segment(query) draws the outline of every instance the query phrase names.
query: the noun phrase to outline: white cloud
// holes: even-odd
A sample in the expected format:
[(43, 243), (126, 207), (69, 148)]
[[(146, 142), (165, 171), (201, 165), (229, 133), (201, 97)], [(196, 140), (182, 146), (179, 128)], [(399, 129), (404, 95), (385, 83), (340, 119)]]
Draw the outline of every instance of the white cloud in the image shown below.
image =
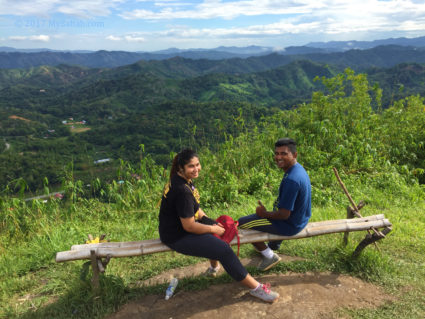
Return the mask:
[(30, 40), (37, 41), (45, 42), (49, 42), (50, 40), (50, 36), (46, 35), (37, 35), (35, 36), (30, 36)]
[(236, 1), (206, 0), (193, 3), (182, 1), (169, 1), (165, 0), (151, 1), (119, 0), (75, 0), (71, 1), (59, 0), (1, 0), (0, 5), (0, 15), (25, 16), (43, 16), (57, 13), (88, 18), (103, 16), (109, 16), (116, 13), (124, 19), (159, 20), (189, 19), (193, 20), (218, 18), (223, 19), (232, 19), (243, 16), (276, 15), (300, 16), (304, 19), (332, 18), (338, 21), (360, 21), (369, 23), (376, 19), (392, 20), (393, 22), (410, 20), (425, 16), (425, 5), (422, 1), (406, 0), (390, 0), (386, 1), (378, 0), (249, 0)]
[[(0, 31), (3, 37), (11, 39), (10, 35), (28, 33), (25, 37), (13, 37), (14, 41), (53, 41), (57, 32), (64, 32), (63, 39), (75, 46), (83, 43), (82, 31), (92, 35), (90, 46), (97, 42), (99, 47), (107, 45), (125, 48), (139, 48), (143, 42), (145, 47), (164, 46), (205, 45), (237, 43), (241, 44), (266, 43), (273, 46), (283, 45), (290, 40), (294, 43), (335, 39), (359, 40), (354, 35), (360, 35), (366, 37), (370, 35), (411, 36), (420, 36), (425, 34), (425, 2), (416, 0), (250, 0), (158, 0), (154, 1), (132, 0), (0, 0), (0, 17), (6, 18), (9, 24)], [(34, 20), (44, 22), (44, 28), (25, 24)], [(99, 25), (88, 24), (96, 22), (93, 17), (106, 17)], [(49, 38), (31, 35), (33, 33), (51, 34)], [(31, 16), (42, 17), (31, 20)]]
[(185, 27), (185, 26), (170, 27), (163, 31), (141, 33), (146, 37), (150, 36), (152, 37), (194, 38), (200, 39), (207, 38), (226, 38), (249, 37), (278, 36), (284, 34), (297, 34), (309, 32), (314, 32), (310, 30), (319, 29), (319, 22), (301, 23), (295, 24), (290, 22), (282, 21), (276, 23), (265, 25), (255, 25), (247, 27), (231, 28), (203, 28), (201, 29)]
[[(399, 24), (403, 24), (405, 29), (411, 30), (421, 28), (423, 24), (422, 20), (425, 15), (425, 3), (412, 0), (390, 0), (386, 1), (378, 0), (258, 0), (225, 1), (221, 0), (206, 0), (193, 3), (191, 2), (167, 0), (148, 1), (124, 0), (75, 0), (71, 1), (59, 0), (1, 0), (0, 5), (1, 15), (22, 16), (43, 16), (58, 13), (68, 16), (77, 16), (87, 19), (102, 16), (109, 16), (116, 15), (126, 20), (169, 21), (185, 19), (189, 21), (213, 19), (231, 20), (240, 17), (253, 17), (262, 15), (281, 16), (290, 29), (296, 29), (295, 25), (300, 23), (305, 24), (311, 23), (315, 26), (320, 23), (320, 32), (336, 33), (340, 31), (347, 32), (351, 30), (386, 30), (392, 27), (397, 30)], [(265, 25), (266, 30), (269, 25)], [(314, 29), (310, 32), (318, 31)], [(303, 29), (302, 25), (299, 29)]]
[(133, 35), (129, 35), (119, 36), (110, 35), (106, 37), (107, 40), (114, 41), (121, 41), (141, 43), (146, 41), (144, 37), (137, 36)]
[(57, 12), (69, 15), (82, 17), (87, 18), (91, 18), (101, 16), (107, 16), (112, 13), (112, 9), (116, 8), (118, 4), (123, 2), (123, 0), (75, 0), (73, 1), (62, 1), (61, 0), (62, 4), (56, 7)]
[(48, 16), (52, 14), (59, 13), (86, 18), (91, 18), (99, 16), (106, 16), (111, 14), (111, 10), (115, 8), (120, 4), (128, 1), (125, 0), (75, 0), (71, 1), (59, 0), (2, 0), (0, 3), (0, 11), (2, 15), (25, 16)]
[(114, 35), (110, 35), (106, 37), (106, 40), (117, 41), (121, 41), (122, 39), (121, 37), (113, 36)]
[(129, 35), (125, 36), (124, 39), (128, 42), (145, 42), (145, 38), (141, 37), (140, 37)]
[(261, 1), (253, 0), (235, 1), (231, 2), (215, 1), (204, 1), (190, 9), (178, 9), (176, 4), (169, 6), (161, 5), (160, 10), (156, 11), (142, 9), (138, 9), (123, 12), (120, 16), (126, 19), (164, 20), (181, 19), (210, 19), (214, 18), (231, 19), (241, 16), (256, 16), (266, 14), (276, 15), (281, 14), (294, 14), (307, 13), (318, 6), (314, 1), (275, 1), (265, 0)]
[(9, 40), (16, 41), (32, 41), (45, 42), (49, 42), (50, 40), (50, 36), (46, 35), (33, 35), (31, 36), (11, 36), (10, 35)]
[[(151, 12), (135, 12), (134, 17), (141, 13), (140, 18), (180, 17), (190, 17), (194, 19), (201, 19), (213, 16), (225, 18), (235, 14), (248, 15), (256, 13), (273, 14), (294, 13), (282, 18), (280, 22), (268, 24), (247, 26), (242, 28), (188, 29), (177, 28), (166, 31), (166, 33), (177, 35), (179, 34), (183, 37), (192, 36), (227, 36), (294, 34), (304, 33), (309, 34), (341, 34), (355, 32), (415, 31), (425, 31), (425, 3), (418, 4), (408, 0), (397, 0), (383, 1), (371, 0), (349, 1), (334, 0), (332, 1), (274, 1), (264, 1), (261, 5), (255, 1), (248, 1), (234, 2), (223, 4), (217, 1), (205, 2), (197, 7), (202, 9), (198, 12), (164, 10), (155, 15)], [(242, 10), (231, 10), (236, 9), (236, 5), (243, 3)], [(250, 10), (255, 2), (258, 6), (254, 10)]]
[(425, 30), (423, 21), (425, 14), (425, 3), (415, 3), (410, 0), (396, 0), (384, 1), (372, 0), (368, 1), (364, 0), (358, 1), (329, 1), (329, 6), (320, 10), (312, 12), (311, 18), (320, 22), (319, 32), (330, 34), (357, 32), (374, 32), (402, 30), (401, 25), (409, 25), (409, 30)]
[[(425, 3), (416, 3), (411, 0), (391, 0), (387, 1), (373, 0), (360, 0), (356, 1), (348, 0), (272, 0), (257, 1), (253, 0), (224, 2), (219, 0), (206, 0), (189, 9), (186, 2), (180, 6), (174, 2), (170, 5), (166, 2), (161, 2), (157, 9), (140, 8), (129, 11), (125, 11), (120, 14), (122, 18), (130, 20), (148, 20), (152, 21), (167, 20), (204, 20), (216, 18), (229, 20), (240, 16), (281, 15), (285, 29), (294, 30), (304, 30), (309, 23), (313, 28), (305, 31), (314, 33), (323, 32), (332, 34), (356, 31), (376, 31), (399, 29), (399, 24), (405, 24), (404, 28), (419, 30), (423, 27), (422, 19), (425, 15)], [(270, 25), (265, 25), (264, 29), (270, 31)], [(249, 28), (259, 28), (254, 25)]]

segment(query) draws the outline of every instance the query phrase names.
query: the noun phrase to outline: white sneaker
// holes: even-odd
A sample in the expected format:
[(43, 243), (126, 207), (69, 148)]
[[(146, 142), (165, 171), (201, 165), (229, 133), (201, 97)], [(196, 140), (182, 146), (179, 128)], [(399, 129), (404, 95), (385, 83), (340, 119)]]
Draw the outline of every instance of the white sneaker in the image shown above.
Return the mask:
[(274, 253), (272, 258), (265, 258), (264, 256), (257, 268), (258, 270), (263, 271), (269, 270), (271, 268), (281, 261), (281, 258), (275, 253)]
[(271, 284), (267, 283), (265, 284), (261, 284), (258, 288), (254, 290), (250, 290), (250, 294), (253, 296), (258, 298), (264, 301), (269, 303), (273, 303), (275, 301), (279, 298), (279, 294), (276, 292), (270, 290), (270, 285)]
[(205, 270), (204, 276), (212, 277), (216, 277), (220, 268), (221, 267), (214, 268), (210, 266), (206, 271)]

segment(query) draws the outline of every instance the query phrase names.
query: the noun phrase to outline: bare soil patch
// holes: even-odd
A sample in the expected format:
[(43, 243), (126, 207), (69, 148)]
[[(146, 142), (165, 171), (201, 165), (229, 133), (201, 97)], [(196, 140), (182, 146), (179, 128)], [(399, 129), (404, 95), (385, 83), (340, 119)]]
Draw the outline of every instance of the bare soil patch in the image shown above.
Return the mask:
[[(353, 277), (332, 273), (298, 273), (274, 274), (255, 277), (262, 282), (270, 282), (273, 289), (281, 294), (279, 300), (270, 305), (256, 299), (248, 294), (248, 290), (236, 282), (225, 284), (212, 285), (207, 290), (197, 291), (182, 291), (177, 287), (175, 294), (170, 300), (165, 301), (163, 295), (149, 295), (124, 305), (119, 311), (107, 318), (111, 319), (147, 318), (152, 319), (202, 319), (223, 318), (228, 319), (259, 318), (343, 318), (338, 310), (342, 308), (370, 308), (377, 307), (393, 300), (392, 296), (387, 295), (378, 287)], [(191, 266), (172, 270), (146, 281), (135, 283), (139, 285), (147, 285), (166, 282), (173, 276), (180, 278), (199, 275), (207, 269), (208, 261)], [(255, 265), (259, 262), (259, 258), (241, 259), (244, 265)], [(289, 262), (298, 258), (281, 255), (283, 262)]]
[(71, 132), (76, 133), (81, 133), (92, 129), (89, 127), (73, 127), (75, 128), (71, 128)]
[(31, 122), (31, 120), (15, 115), (12, 115), (8, 117), (11, 119), (16, 119), (28, 122)]

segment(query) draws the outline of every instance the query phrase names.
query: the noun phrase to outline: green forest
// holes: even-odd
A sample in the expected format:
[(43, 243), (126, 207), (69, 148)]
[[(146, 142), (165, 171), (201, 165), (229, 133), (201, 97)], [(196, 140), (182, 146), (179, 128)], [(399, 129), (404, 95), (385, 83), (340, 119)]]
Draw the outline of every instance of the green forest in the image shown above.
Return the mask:
[[(339, 72), (307, 62), (289, 77), (273, 69), (276, 78), (254, 74), (236, 79), (226, 75), (177, 80), (142, 76), (133, 82), (125, 76), (122, 83), (106, 80), (81, 86), (81, 90), (61, 89), (52, 84), (52, 92), (37, 98), (25, 85), (8, 88), (10, 95), (2, 94), (0, 128), (7, 144), (1, 153), (3, 194), (0, 198), (0, 318), (103, 318), (127, 302), (151, 294), (163, 294), (165, 284), (139, 287), (134, 282), (148, 279), (166, 270), (196, 263), (198, 259), (171, 253), (113, 260), (107, 274), (101, 278), (102, 293), (99, 297), (91, 291), (89, 279), (82, 275), (83, 262), (54, 263), (55, 253), (85, 241), (87, 234), (106, 234), (111, 241), (128, 241), (157, 238), (158, 201), (168, 177), (172, 155), (186, 145), (197, 148), (203, 169), (197, 185), (200, 191), (202, 208), (213, 218), (225, 213), (237, 218), (254, 211), (258, 199), (271, 208), (282, 173), (273, 164), (273, 146), (276, 139), (287, 136), (298, 142), (298, 160), (309, 173), (312, 185), (313, 221), (345, 218), (348, 201), (335, 179), (332, 169), (336, 168), (355, 201), (365, 200), (364, 215), (384, 213), (393, 224), (394, 231), (379, 243), (380, 250), (369, 247), (358, 259), (350, 258), (355, 242), (343, 247), (341, 234), (287, 241), (281, 251), (287, 255), (304, 257), (303, 261), (279, 264), (273, 271), (280, 274), (330, 271), (353, 276), (377, 285), (394, 299), (378, 308), (358, 309), (339, 309), (338, 317), (361, 318), (423, 318), (425, 314), (425, 231), (425, 105), (420, 90), (422, 65), (400, 65), (392, 71), (375, 69), (370, 75), (349, 69)], [(182, 279), (178, 289), (189, 291), (204, 289), (215, 283), (231, 282), (230, 276), (224, 275), (215, 281), (198, 277)], [(24, 201), (19, 195), (40, 188), (47, 194), (56, 183), (64, 193), (63, 199)], [(283, 102), (287, 96), (280, 86), (290, 87), (292, 80), (302, 94), (293, 94), (290, 105)], [(91, 128), (77, 134), (57, 118), (73, 122), (74, 130)], [(112, 157), (113, 163), (97, 166), (92, 161)], [(254, 251), (246, 244), (241, 250), (241, 257), (250, 256)], [(323, 72), (310, 78), (307, 74), (312, 66)], [(260, 274), (253, 268), (249, 268), (254, 277)], [(353, 234), (353, 238), (358, 239), (365, 235)], [(62, 107), (68, 103), (74, 103), (68, 108)]]
[[(134, 64), (113, 68), (91, 68), (67, 65), (34, 67), (27, 69), (0, 69), (0, 191), (6, 195), (20, 194), (27, 197), (43, 194), (48, 184), (50, 189), (59, 190), (69, 169), (86, 185), (91, 185), (93, 180), (98, 179), (105, 184), (115, 179), (121, 160), (136, 166), (143, 153), (152, 157), (158, 165), (167, 166), (170, 152), (175, 152), (185, 146), (215, 150), (229, 135), (236, 136), (246, 131), (252, 131), (262, 119), (278, 114), (283, 110), (290, 110), (310, 101), (317, 90), (329, 95), (330, 89), (319, 78), (332, 78), (344, 72), (343, 64), (325, 64), (301, 59), (275, 68), (280, 63), (277, 55), (267, 57), (213, 61), (178, 58), (161, 61), (141, 61)], [(371, 104), (373, 112), (380, 112), (411, 96), (424, 96), (425, 73), (423, 64), (405, 63), (390, 68), (370, 67), (361, 72), (368, 78), (370, 94), (380, 94), (378, 99)], [(98, 161), (109, 160), (100, 165)], [(88, 186), (87, 192), (94, 191)]]

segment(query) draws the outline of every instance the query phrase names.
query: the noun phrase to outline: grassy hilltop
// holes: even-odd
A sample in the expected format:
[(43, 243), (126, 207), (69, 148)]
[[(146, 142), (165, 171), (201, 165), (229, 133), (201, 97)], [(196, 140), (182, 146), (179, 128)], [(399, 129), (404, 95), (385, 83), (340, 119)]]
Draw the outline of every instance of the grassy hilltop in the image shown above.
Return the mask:
[[(206, 146), (199, 151), (203, 168), (197, 186), (200, 190), (202, 207), (213, 218), (225, 213), (237, 217), (253, 212), (259, 198), (268, 208), (272, 205), (282, 173), (273, 164), (273, 143), (279, 137), (290, 136), (299, 143), (299, 161), (310, 174), (313, 193), (313, 221), (344, 218), (348, 202), (333, 174), (332, 167), (336, 168), (355, 201), (364, 200), (368, 205), (361, 211), (364, 216), (382, 213), (393, 223), (393, 231), (379, 243), (380, 251), (370, 246), (355, 260), (349, 256), (363, 234), (351, 234), (348, 248), (342, 245), (342, 234), (337, 234), (286, 242), (280, 250), (285, 254), (304, 257), (304, 261), (278, 264), (272, 271), (278, 273), (316, 271), (330, 271), (352, 275), (376, 284), (395, 297), (393, 302), (375, 309), (345, 310), (344, 316), (356, 318), (425, 318), (425, 186), (425, 108), (422, 97), (412, 96), (395, 102), (386, 109), (381, 108), (382, 90), (370, 86), (365, 75), (347, 71), (334, 77), (321, 79), (325, 90), (313, 93), (311, 100), (292, 110), (279, 111), (260, 119), (254, 127), (248, 127), (240, 117), (233, 118), (241, 133), (237, 136), (225, 135), (221, 144), (212, 150)], [(45, 202), (37, 200), (28, 202), (7, 196), (0, 197), (0, 318), (101, 318), (129, 300), (151, 293), (163, 293), (164, 285), (140, 288), (133, 284), (169, 269), (198, 262), (199, 259), (168, 253), (133, 258), (113, 259), (101, 281), (102, 293), (100, 297), (92, 295), (88, 277), (81, 273), (83, 261), (56, 264), (53, 257), (57, 251), (68, 250), (71, 245), (84, 242), (88, 234), (106, 234), (111, 241), (127, 241), (157, 238), (158, 201), (168, 177), (168, 170), (154, 162), (148, 154), (144, 154), (136, 166), (122, 161), (113, 181), (107, 185), (93, 179), (89, 195), (81, 180), (74, 178), (72, 167), (64, 172), (63, 188), (65, 192), (64, 200), (54, 199)], [(215, 281), (202, 278), (183, 279), (178, 289), (189, 290), (202, 289), (218, 282), (230, 282), (231, 278), (224, 274)], [(241, 257), (253, 254), (252, 249), (248, 245), (241, 247)], [(255, 275), (259, 275), (255, 269), (248, 269)]]

